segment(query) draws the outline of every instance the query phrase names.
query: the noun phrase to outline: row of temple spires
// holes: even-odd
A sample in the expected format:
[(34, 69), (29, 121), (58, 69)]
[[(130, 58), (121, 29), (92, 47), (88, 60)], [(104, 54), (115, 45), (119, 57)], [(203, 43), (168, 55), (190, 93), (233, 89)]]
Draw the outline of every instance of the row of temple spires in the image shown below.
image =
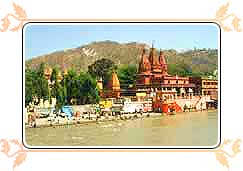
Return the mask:
[(159, 57), (158, 58), (156, 54), (156, 50), (152, 45), (152, 49), (151, 47), (149, 54), (147, 54), (145, 48), (143, 49), (140, 62), (139, 65), (139, 73), (154, 72), (161, 73), (165, 75), (167, 75), (167, 64), (165, 58), (165, 56), (162, 50), (160, 50), (159, 55)]

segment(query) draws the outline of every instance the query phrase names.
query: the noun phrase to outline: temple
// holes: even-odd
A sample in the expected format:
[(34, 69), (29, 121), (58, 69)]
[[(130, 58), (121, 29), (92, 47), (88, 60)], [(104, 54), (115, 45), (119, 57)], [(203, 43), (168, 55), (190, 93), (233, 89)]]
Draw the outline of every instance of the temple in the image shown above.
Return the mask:
[(141, 52), (140, 60), (138, 68), (138, 72), (135, 85), (126, 89), (121, 89), (118, 77), (115, 72), (112, 73), (112, 77), (105, 91), (102, 86), (102, 81), (98, 81), (99, 87), (100, 96), (104, 98), (118, 98), (123, 97), (133, 99), (137, 102), (142, 102), (144, 106), (151, 105), (148, 107), (154, 110), (152, 111), (163, 111), (165, 114), (169, 111), (173, 111), (180, 112), (187, 108), (199, 110), (206, 109), (213, 106), (217, 108), (217, 98), (218, 91), (217, 80), (208, 79), (199, 77), (191, 77), (185, 76), (171, 75), (168, 71), (168, 66), (166, 60), (165, 55), (161, 49), (158, 54), (153, 46), (148, 52), (144, 48)]
[(156, 51), (153, 45), (148, 54), (145, 49), (143, 49), (139, 65), (139, 68), (137, 77), (136, 86), (137, 92), (146, 92), (146, 93), (151, 95), (152, 96), (157, 96), (157, 98), (165, 99), (166, 98), (173, 99), (179, 96), (183, 97), (192, 95), (195, 84), (189, 82), (189, 77), (183, 77), (175, 75), (176, 76), (169, 75), (168, 71), (168, 67), (166, 61), (164, 53), (160, 49), (159, 55), (156, 54)]
[(97, 84), (99, 91), (99, 95), (103, 98), (116, 98), (120, 97), (121, 90), (120, 89), (120, 82), (116, 73), (113, 71), (111, 75), (111, 77), (110, 81), (109, 81), (107, 86), (106, 86), (104, 90), (103, 86), (103, 82), (102, 79), (97, 80)]

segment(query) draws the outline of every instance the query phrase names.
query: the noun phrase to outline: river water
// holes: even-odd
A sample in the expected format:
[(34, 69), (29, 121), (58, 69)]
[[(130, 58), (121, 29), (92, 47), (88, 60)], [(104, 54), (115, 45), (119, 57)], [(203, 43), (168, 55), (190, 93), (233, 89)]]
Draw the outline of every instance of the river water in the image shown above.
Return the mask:
[(201, 112), (190, 112), (173, 115), (155, 117), (132, 119), (134, 120), (105, 121), (107, 122), (90, 123), (77, 125), (57, 127), (33, 128), (25, 128), (26, 144), (30, 146), (212, 146), (217, 144), (219, 131), (218, 128), (218, 111), (203, 111)]

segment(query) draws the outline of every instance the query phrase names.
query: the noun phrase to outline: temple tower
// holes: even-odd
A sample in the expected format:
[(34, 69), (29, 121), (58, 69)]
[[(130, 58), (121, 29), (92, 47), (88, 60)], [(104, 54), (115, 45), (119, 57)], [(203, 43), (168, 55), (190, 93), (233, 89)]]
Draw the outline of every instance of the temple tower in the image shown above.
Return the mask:
[(161, 66), (162, 71), (162, 75), (168, 75), (168, 68), (165, 58), (165, 56), (162, 50), (160, 50), (159, 58), (159, 62)]
[(150, 49), (149, 60), (151, 64), (152, 72), (155, 73), (161, 72), (161, 68), (158, 58), (156, 54), (156, 50), (153, 46), (153, 45), (152, 43), (152, 48)]
[(151, 69), (151, 65), (149, 60), (146, 55), (146, 51), (147, 50), (143, 49), (140, 62), (139, 63), (139, 73), (150, 73)]
[(120, 83), (117, 75), (114, 71), (111, 76), (111, 79), (109, 83), (108, 82), (108, 87), (109, 91), (110, 91), (108, 96), (111, 97), (120, 97)]
[(137, 80), (137, 85), (148, 85), (150, 84), (151, 70), (151, 64), (149, 59), (146, 53), (146, 51), (147, 50), (143, 49), (139, 64), (139, 72)]

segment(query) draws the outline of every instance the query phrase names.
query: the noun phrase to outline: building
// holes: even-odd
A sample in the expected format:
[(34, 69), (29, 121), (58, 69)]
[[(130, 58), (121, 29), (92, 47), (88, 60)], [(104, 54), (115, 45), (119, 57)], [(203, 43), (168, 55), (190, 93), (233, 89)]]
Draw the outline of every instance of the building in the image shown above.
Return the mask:
[(192, 77), (188, 80), (190, 80), (190, 82), (195, 84), (195, 93), (198, 95), (206, 96), (210, 96), (210, 99), (214, 100), (218, 100), (218, 80), (214, 79), (205, 78), (199, 77)]
[(217, 108), (217, 90), (218, 92), (217, 80), (208, 79), (199, 77), (190, 77), (186, 76), (170, 75), (168, 72), (168, 67), (164, 53), (160, 49), (160, 51), (157, 55), (156, 50), (152, 45), (148, 53), (144, 48), (142, 51), (138, 71), (136, 82), (136, 85), (131, 88), (124, 89), (120, 89), (120, 84), (117, 75), (113, 72), (111, 80), (107, 89), (105, 90), (101, 90), (100, 93), (103, 97), (108, 98), (117, 98), (121, 96), (127, 96), (131, 99), (136, 98), (136, 101), (140, 102), (144, 102), (148, 101), (148, 99), (152, 101), (152, 107), (154, 111), (162, 111), (166, 113), (169, 111), (173, 111), (180, 112), (186, 109), (197, 110), (203, 110), (209, 108)]
[(168, 70), (168, 68), (164, 54), (160, 49), (159, 56), (157, 56), (155, 48), (154, 49), (153, 45), (148, 54), (145, 49), (143, 49), (140, 62), (139, 65), (139, 72), (137, 76), (136, 86), (137, 92), (145, 92), (151, 96), (160, 96), (156, 98), (160, 98), (173, 99), (179, 97), (177, 96), (183, 97), (183, 98), (193, 94), (193, 92), (195, 88), (195, 84), (190, 82), (188, 77), (183, 77), (175, 75), (176, 76), (169, 75)]
[(104, 98), (116, 98), (120, 97), (121, 92), (120, 87), (120, 82), (116, 73), (114, 71), (111, 76), (110, 82), (109, 80), (107, 87), (106, 85), (105, 89), (104, 89), (103, 85), (102, 81), (103, 83), (102, 79), (98, 80), (97, 83), (97, 84), (99, 91), (100, 96)]

